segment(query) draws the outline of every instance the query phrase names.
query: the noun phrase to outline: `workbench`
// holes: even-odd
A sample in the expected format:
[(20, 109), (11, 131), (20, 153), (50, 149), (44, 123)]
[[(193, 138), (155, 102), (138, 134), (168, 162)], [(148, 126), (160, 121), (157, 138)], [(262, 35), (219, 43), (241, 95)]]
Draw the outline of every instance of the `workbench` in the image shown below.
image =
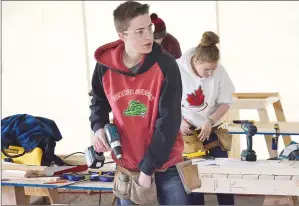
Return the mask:
[[(299, 161), (279, 160), (259, 160), (255, 162), (249, 162), (231, 158), (218, 158), (214, 160), (194, 159), (191, 163), (198, 166), (199, 175), (202, 184), (201, 187), (192, 192), (215, 193), (225, 193), (253, 195), (269, 195), (273, 197), (280, 196), (287, 196), (290, 200), (289, 201), (297, 204), (297, 196), (299, 196)], [(270, 198), (268, 202), (271, 202)]]
[[(28, 205), (30, 196), (36, 196), (49, 197), (51, 204), (61, 204), (59, 197), (59, 191), (65, 190), (66, 191), (71, 191), (75, 190), (80, 191), (86, 191), (86, 193), (99, 192), (106, 191), (112, 191), (113, 186), (113, 182), (94, 182), (88, 181), (71, 185), (65, 186), (57, 189), (53, 189), (54, 187), (66, 184), (67, 183), (51, 184), (44, 184), (48, 182), (52, 182), (54, 178), (50, 177), (22, 178), (10, 178), (9, 180), (5, 180), (2, 175), (1, 179), (2, 195), (2, 205)], [(75, 155), (68, 158), (66, 162), (72, 165), (80, 165), (85, 164), (85, 159), (83, 155)], [(110, 164), (105, 164), (103, 168), (97, 169), (90, 169), (90, 171), (115, 171), (115, 163)], [(106, 162), (112, 161), (111, 156), (106, 156)], [(60, 158), (63, 158), (68, 155), (59, 155)]]
[(14, 180), (2, 181), (1, 185), (2, 187), (2, 205), (28, 205), (30, 196), (44, 196), (49, 197), (51, 204), (60, 204), (58, 194), (58, 190), (77, 190), (89, 192), (94, 191), (112, 191), (113, 186), (113, 182), (91, 182), (89, 181), (67, 186), (57, 189), (51, 189), (62, 184), (45, 184), (41, 181), (35, 180), (39, 178), (31, 178), (32, 180)]

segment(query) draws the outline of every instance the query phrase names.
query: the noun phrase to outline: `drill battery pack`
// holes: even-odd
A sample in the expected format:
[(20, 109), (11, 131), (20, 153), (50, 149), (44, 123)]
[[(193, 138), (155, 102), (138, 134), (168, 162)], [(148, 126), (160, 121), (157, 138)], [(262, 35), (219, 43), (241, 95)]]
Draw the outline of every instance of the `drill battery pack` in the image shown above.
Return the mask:
[(85, 158), (88, 168), (100, 168), (104, 165), (105, 159), (104, 153), (102, 152), (98, 153), (95, 151), (93, 146), (91, 146), (87, 148), (84, 153)]
[(1, 150), (2, 154), (2, 160), (19, 164), (30, 165), (37, 166), (41, 166), (43, 153), (42, 149), (38, 147), (34, 148), (33, 150), (29, 152), (25, 152), (24, 148), (19, 146), (18, 146), (8, 145), (10, 146), (6, 149), (3, 149)]

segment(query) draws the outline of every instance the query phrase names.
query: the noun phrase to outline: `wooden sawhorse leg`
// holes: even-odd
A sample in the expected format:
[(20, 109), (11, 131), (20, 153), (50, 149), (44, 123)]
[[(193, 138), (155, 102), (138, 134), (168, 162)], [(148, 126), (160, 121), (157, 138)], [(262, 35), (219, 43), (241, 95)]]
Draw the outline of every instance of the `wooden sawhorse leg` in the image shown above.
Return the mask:
[(40, 188), (32, 187), (6, 186), (2, 186), (2, 204), (5, 205), (29, 205), (30, 197), (31, 196), (44, 196), (49, 198), (51, 204), (60, 204), (60, 201), (58, 193), (56, 189)]
[(29, 198), (25, 196), (25, 194), (24, 187), (6, 186), (2, 186), (2, 204), (5, 205), (28, 205), (29, 203)]
[(58, 195), (57, 189), (42, 188), (32, 187), (25, 187), (24, 190), (25, 190), (25, 194), (29, 196), (37, 196), (48, 197), (50, 201), (51, 204), (59, 204), (61, 203), (59, 197), (59, 193)]

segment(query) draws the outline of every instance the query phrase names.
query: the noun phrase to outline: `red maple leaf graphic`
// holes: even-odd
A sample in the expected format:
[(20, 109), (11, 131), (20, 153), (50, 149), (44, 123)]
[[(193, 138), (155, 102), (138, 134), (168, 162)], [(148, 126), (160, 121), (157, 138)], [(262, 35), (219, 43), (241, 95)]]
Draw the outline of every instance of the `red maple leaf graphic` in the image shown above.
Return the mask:
[(187, 100), (186, 98), (187, 102), (191, 105), (189, 106), (200, 106), (204, 104), (204, 101), (205, 97), (201, 88), (201, 85), (197, 90), (190, 94), (187, 94)]

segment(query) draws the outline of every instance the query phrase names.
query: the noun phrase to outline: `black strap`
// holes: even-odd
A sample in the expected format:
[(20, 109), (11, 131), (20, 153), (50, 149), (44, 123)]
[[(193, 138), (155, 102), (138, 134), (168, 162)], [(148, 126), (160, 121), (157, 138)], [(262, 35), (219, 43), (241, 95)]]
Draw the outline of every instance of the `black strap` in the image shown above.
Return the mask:
[(18, 155), (12, 156), (7, 154), (4, 149), (1, 149), (2, 153), (7, 157), (11, 158), (15, 158), (23, 156), (26, 152), (25, 151), (21, 154), (16, 154)]

